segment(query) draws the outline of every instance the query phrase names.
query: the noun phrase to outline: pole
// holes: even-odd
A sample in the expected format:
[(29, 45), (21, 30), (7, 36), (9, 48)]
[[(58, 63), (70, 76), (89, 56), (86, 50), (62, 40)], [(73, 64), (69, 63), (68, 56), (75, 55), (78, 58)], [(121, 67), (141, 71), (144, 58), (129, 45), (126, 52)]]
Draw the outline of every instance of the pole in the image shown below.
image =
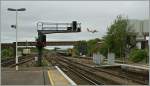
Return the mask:
[(16, 70), (18, 70), (18, 54), (17, 56), (18, 52), (18, 49), (17, 44), (18, 40), (17, 36), (18, 38), (18, 22), (17, 18), (18, 16), (18, 12), (16, 10)]
[(38, 53), (39, 51), (38, 56), (38, 66), (42, 66), (42, 47), (38, 47)]
[(27, 9), (23, 8), (18, 9), (8, 8), (8, 11), (15, 11), (16, 13), (16, 28), (15, 26), (16, 32), (16, 51), (15, 49), (16, 53), (16, 70), (18, 70), (18, 54), (17, 56), (18, 52), (18, 49), (17, 44), (18, 40), (17, 36), (18, 38), (18, 11), (25, 11)]
[[(38, 66), (42, 66), (42, 51), (43, 47), (41, 46), (36, 47), (38, 48), (38, 60), (37, 63), (38, 61)], [(38, 40), (42, 40), (41, 39), (40, 36), (41, 38), (41, 33), (38, 33)]]

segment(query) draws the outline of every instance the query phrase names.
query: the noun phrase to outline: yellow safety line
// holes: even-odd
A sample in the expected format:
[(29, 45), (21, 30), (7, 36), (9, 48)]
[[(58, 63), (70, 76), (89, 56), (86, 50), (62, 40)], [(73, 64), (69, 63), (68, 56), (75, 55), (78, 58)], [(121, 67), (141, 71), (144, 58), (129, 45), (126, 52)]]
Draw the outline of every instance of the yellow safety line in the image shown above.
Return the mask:
[(54, 81), (51, 73), (49, 69), (48, 73), (49, 79), (51, 83), (51, 86), (55, 86), (54, 83)]

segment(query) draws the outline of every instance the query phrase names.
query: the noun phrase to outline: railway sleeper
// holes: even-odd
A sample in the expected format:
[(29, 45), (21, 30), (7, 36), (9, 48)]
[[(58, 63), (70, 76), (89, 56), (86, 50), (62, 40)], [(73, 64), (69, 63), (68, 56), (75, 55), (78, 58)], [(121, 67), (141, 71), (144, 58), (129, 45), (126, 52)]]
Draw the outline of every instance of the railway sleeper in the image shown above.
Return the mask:
[[(148, 79), (145, 79), (147, 77), (137, 78), (137, 76), (136, 77), (134, 76), (133, 77), (130, 77), (130, 76), (127, 77), (126, 75), (128, 75), (129, 73), (126, 73), (125, 75), (123, 73), (122, 74), (120, 73), (120, 74), (114, 74), (114, 73), (112, 73), (105, 70), (102, 70), (102, 69), (97, 69), (97, 68), (94, 68), (92, 67), (92, 68), (89, 66), (80, 63), (82, 63), (76, 62), (69, 59), (67, 58), (64, 59), (67, 60), (73, 63), (79, 64), (86, 67), (91, 68), (92, 71), (93, 71), (93, 68), (94, 70), (102, 71), (102, 72), (106, 72), (107, 73), (118, 77), (118, 76), (124, 79), (126, 79), (133, 82), (140, 83), (140, 84), (147, 85), (148, 84)], [(131, 74), (130, 74), (131, 75)], [(134, 77), (134, 78), (133, 78)], [(140, 79), (140, 80), (139, 80)]]

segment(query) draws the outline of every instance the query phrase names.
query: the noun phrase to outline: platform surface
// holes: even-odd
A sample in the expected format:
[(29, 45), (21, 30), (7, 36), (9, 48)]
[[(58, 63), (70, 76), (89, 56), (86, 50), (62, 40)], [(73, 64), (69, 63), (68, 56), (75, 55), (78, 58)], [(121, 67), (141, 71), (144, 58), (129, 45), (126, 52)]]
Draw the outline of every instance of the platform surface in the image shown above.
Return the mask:
[(139, 65), (129, 64), (124, 64), (117, 63), (113, 64), (109, 64), (103, 65), (91, 66), (94, 67), (118, 67), (116, 66), (128, 67), (132, 68), (137, 69), (149, 70), (149, 66), (145, 66), (141, 65), (143, 66)]
[(47, 71), (42, 69), (43, 68), (23, 68), (18, 71), (17, 71), (13, 68), (9, 69), (11, 68), (2, 68), (1, 75), (1, 81), (2, 85), (48, 85), (50, 84), (49, 80), (47, 76)]
[(54, 69), (50, 68), (52, 69), (48, 70), (48, 74), (50, 82), (51, 82), (51, 86), (67, 86), (72, 84), (57, 70), (55, 69), (57, 68), (52, 68)]
[(19, 71), (16, 71), (15, 68), (2, 68), (1, 75), (1, 81), (2, 85), (44, 85), (59, 86), (67, 86), (72, 84), (57, 70), (57, 69), (53, 67), (41, 68), (43, 67), (39, 68), (41, 67), (34, 67), (30, 68), (20, 68)]
[(149, 66), (138, 65), (130, 64), (119, 64), (119, 65), (128, 67), (140, 69), (147, 70), (149, 70)]

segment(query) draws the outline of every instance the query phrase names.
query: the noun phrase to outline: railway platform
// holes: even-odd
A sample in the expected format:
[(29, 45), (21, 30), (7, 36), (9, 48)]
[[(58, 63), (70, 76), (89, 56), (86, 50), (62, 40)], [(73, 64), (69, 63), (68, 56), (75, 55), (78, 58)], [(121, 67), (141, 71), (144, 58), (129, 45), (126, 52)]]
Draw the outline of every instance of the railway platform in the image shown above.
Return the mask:
[(51, 82), (51, 86), (65, 86), (72, 85), (76, 85), (76, 83), (69, 78), (58, 66), (55, 66), (55, 67), (48, 70), (48, 74), (50, 82)]
[(96, 66), (97, 68), (101, 67), (99, 68), (112, 68), (110, 69), (115, 68), (119, 67), (118, 68), (120, 67), (122, 70), (125, 70), (129, 72), (132, 72), (142, 74), (148, 74), (149, 70), (149, 67), (147, 66), (142, 66), (130, 64), (123, 64), (115, 63), (117, 64), (107, 65)]
[(98, 65), (94, 66), (90, 66), (93, 67), (118, 67), (119, 66), (129, 68), (138, 69), (145, 70), (149, 70), (149, 66), (143, 66), (139, 65), (127, 64), (122, 64), (117, 63), (113, 64), (109, 65), (110, 64), (106, 65), (102, 65), (98, 66), (100, 65), (96, 66)]
[(4, 85), (49, 85), (53, 86), (62, 85), (66, 86), (67, 85), (74, 85), (75, 83), (69, 78), (57, 67), (44, 67), (46, 68), (40, 67), (31, 67), (27, 68), (19, 68), (18, 72), (17, 70), (16, 72), (15, 68), (2, 68), (1, 75), (1, 84)]

